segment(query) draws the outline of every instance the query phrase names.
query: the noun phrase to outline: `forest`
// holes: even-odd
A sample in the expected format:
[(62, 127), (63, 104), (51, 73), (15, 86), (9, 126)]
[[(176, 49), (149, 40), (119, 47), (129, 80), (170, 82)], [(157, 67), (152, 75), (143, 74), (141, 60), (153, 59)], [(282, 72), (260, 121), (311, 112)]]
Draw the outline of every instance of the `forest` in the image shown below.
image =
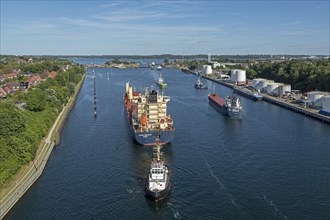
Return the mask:
[(257, 64), (250, 65), (247, 71), (247, 78), (251, 79), (258, 78), (264, 78), (274, 80), (281, 83), (290, 84), (293, 90), (299, 90), (303, 92), (314, 91), (316, 90), (330, 92), (330, 59), (324, 59), (322, 60), (295, 60), (279, 62), (265, 62)]

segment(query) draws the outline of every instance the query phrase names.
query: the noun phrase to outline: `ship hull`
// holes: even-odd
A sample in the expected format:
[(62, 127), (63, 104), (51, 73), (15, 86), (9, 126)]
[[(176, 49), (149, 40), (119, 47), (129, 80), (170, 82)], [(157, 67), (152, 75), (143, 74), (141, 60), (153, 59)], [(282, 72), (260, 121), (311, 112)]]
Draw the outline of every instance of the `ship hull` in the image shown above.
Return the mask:
[(224, 101), (220, 96), (214, 95), (209, 95), (208, 97), (210, 105), (214, 107), (217, 111), (224, 115), (229, 117), (233, 119), (242, 119), (243, 117), (243, 113), (242, 111), (238, 111), (229, 109), (224, 105)]
[(163, 89), (167, 88), (167, 84), (165, 83), (157, 83), (158, 86), (162, 89)]
[(199, 85), (195, 84), (195, 88), (198, 89), (207, 89), (207, 87), (203, 85)]
[(158, 144), (164, 145), (172, 141), (174, 137), (175, 131), (175, 129), (169, 130), (158, 130), (144, 131), (146, 132), (141, 131), (137, 131), (134, 129), (130, 119), (127, 113), (125, 113), (130, 132), (131, 135), (134, 140), (138, 143), (142, 145), (149, 146), (154, 146)]
[(221, 105), (219, 104), (213, 100), (209, 98), (209, 102), (211, 106), (215, 108), (217, 111), (226, 116), (230, 116), (228, 114), (228, 112), (224, 105)]
[(131, 133), (134, 140), (138, 143), (142, 145), (149, 146), (153, 146), (158, 144), (156, 143), (162, 144), (160, 145), (166, 144), (172, 141), (173, 140), (175, 131), (173, 130), (163, 130), (165, 131), (160, 130), (154, 131), (138, 132), (134, 130), (130, 124), (129, 125), (131, 128)]
[(157, 201), (163, 199), (167, 196), (168, 196), (171, 190), (171, 183), (169, 179), (168, 182), (168, 183), (165, 189), (160, 191), (156, 191), (150, 190), (146, 185), (145, 192), (146, 197), (147, 197), (152, 200)]

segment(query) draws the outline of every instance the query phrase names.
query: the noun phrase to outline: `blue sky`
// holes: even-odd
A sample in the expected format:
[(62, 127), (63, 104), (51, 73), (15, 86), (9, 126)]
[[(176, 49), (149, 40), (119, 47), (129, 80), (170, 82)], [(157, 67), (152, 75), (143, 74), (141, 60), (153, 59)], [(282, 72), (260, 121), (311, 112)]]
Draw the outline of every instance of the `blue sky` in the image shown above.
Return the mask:
[(223, 1), (219, 0), (207, 1), (186, 0), (164, 1), (73, 1), (55, 0), (33, 1), (1, 0), (0, 54), (45, 55), (147, 55), (156, 54), (205, 54), (209, 51), (213, 54), (223, 55), (236, 54), (316, 54), (329, 55), (329, 0), (291, 1), (278, 0), (274, 1)]

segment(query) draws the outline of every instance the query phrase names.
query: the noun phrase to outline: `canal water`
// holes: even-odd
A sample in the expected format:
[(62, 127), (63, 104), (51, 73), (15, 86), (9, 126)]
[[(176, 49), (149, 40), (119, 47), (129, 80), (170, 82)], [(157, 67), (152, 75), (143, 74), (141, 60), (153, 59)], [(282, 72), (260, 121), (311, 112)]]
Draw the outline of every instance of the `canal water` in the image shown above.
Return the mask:
[[(214, 88), (215, 92), (223, 96), (230, 95), (233, 90), (203, 79), (207, 86), (212, 89), (201, 91), (194, 88), (196, 76), (183, 73), (175, 69), (161, 69), (162, 74), (169, 87), (163, 92), (172, 99), (168, 104), (168, 112), (172, 115), (176, 129), (174, 140), (163, 147), (166, 160), (171, 169), (173, 188), (169, 198), (157, 203), (148, 200), (144, 195), (144, 187), (148, 170), (152, 155), (152, 148), (138, 145), (131, 138), (125, 116), (123, 101), (126, 80), (130, 82), (137, 91), (152, 86), (156, 89), (157, 70), (142, 69), (90, 69), (79, 96), (63, 130), (61, 144), (55, 147), (42, 176), (6, 216), (6, 220), (23, 219), (242, 219), (330, 219), (330, 126), (319, 121), (265, 102), (256, 102), (240, 96), (244, 111), (244, 120), (232, 120), (216, 111), (208, 102), (207, 96)], [(97, 119), (94, 115), (93, 78), (94, 72), (96, 77), (97, 103)]]

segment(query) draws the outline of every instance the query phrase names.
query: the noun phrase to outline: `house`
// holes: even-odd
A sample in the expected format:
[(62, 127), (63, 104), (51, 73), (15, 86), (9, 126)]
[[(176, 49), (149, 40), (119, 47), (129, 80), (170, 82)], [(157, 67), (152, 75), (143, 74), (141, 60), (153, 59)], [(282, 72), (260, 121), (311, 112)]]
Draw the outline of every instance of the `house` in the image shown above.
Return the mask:
[(43, 81), (41, 77), (38, 75), (31, 75), (33, 76), (29, 76), (31, 77), (27, 80), (25, 82), (29, 83), (30, 86), (39, 84), (39, 83)]
[(29, 87), (29, 82), (20, 82), (20, 84), (19, 88), (22, 90), (27, 90)]
[(57, 76), (57, 72), (55, 71), (49, 71), (51, 72), (47, 71), (49, 72), (46, 74), (48, 74), (48, 78), (53, 78), (53, 79)]
[(17, 73), (8, 73), (10, 74), (6, 74), (4, 75), (6, 79), (10, 79), (17, 78)]
[(7, 98), (7, 93), (1, 86), (0, 89), (0, 98)]
[(8, 95), (8, 93), (13, 94), (13, 90), (11, 88), (7, 86), (3, 86), (2, 88)]
[(0, 82), (2, 82), (6, 79), (5, 75), (1, 74), (0, 75)]
[(20, 87), (20, 82), (10, 82), (6, 83), (6, 86), (13, 90), (14, 91), (18, 90)]

